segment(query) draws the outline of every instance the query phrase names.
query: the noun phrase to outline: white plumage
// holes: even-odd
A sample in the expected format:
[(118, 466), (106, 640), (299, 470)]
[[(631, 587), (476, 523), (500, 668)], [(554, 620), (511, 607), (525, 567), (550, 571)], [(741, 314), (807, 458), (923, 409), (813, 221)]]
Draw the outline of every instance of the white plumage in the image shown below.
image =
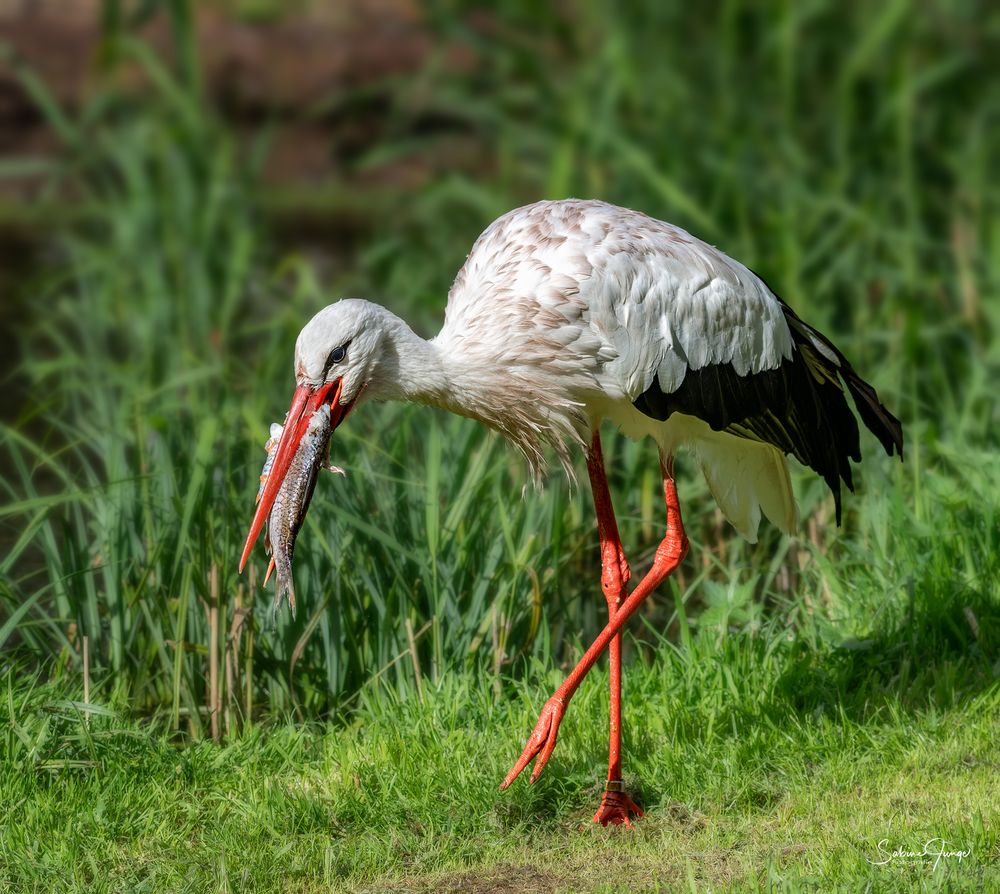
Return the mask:
[[(244, 564), (314, 412), (329, 404), (332, 429), (364, 399), (403, 399), (438, 406), (479, 420), (503, 433), (521, 449), (537, 477), (549, 446), (572, 476), (573, 447), (585, 450), (601, 540), (602, 584), (610, 621), (545, 707), (523, 753), (502, 784), (505, 788), (536, 757), (533, 782), (555, 748), (558, 725), (574, 692), (605, 647), (611, 651), (611, 735), (607, 784), (595, 821), (626, 824), (643, 812), (623, 791), (620, 761), (620, 630), (641, 603), (681, 562), (688, 549), (673, 474), (673, 456), (683, 448), (694, 454), (723, 513), (744, 537), (755, 540), (762, 512), (784, 531), (793, 531), (797, 515), (785, 457), (789, 452), (823, 476), (834, 494), (839, 522), (841, 481), (852, 487), (851, 460), (861, 460), (858, 425), (845, 399), (849, 392), (861, 417), (890, 454), (902, 451), (902, 428), (833, 344), (803, 321), (749, 269), (681, 229), (639, 213), (596, 201), (567, 200), (534, 204), (503, 215), (478, 238), (450, 291), (442, 332), (427, 342), (384, 307), (351, 298), (322, 309), (300, 332), (295, 351), (296, 391), (242, 555)], [(629, 570), (611, 503), (598, 430), (603, 419), (611, 421), (632, 438), (652, 437), (659, 445), (668, 529), (643, 580), (629, 593)]]
[[(418, 338), (402, 320), (381, 307), (353, 298), (324, 308), (302, 331), (295, 356), (300, 378), (319, 382), (332, 346), (349, 344), (342, 401), (349, 402), (363, 389), (364, 399), (411, 399), (473, 417), (504, 433), (523, 451), (536, 477), (543, 468), (546, 443), (569, 470), (573, 445), (583, 446), (604, 418), (632, 438), (652, 437), (667, 456), (685, 448), (696, 458), (723, 513), (744, 537), (755, 541), (761, 511), (786, 533), (795, 529), (796, 513), (784, 452), (764, 440), (715, 429), (695, 415), (676, 412), (663, 422), (639, 411), (633, 402), (655, 383), (665, 395), (679, 390), (690, 372), (726, 364), (739, 378), (778, 368), (796, 352), (784, 306), (755, 274), (722, 252), (673, 225), (599, 201), (544, 201), (509, 212), (490, 225), (475, 243), (450, 292), (442, 332), (428, 343)], [(820, 336), (814, 339), (816, 350), (840, 366)]]
[(755, 541), (760, 509), (786, 533), (795, 528), (796, 512), (784, 456), (774, 448), (715, 432), (699, 420), (681, 414), (664, 424), (641, 414), (631, 404), (656, 378), (664, 393), (679, 389), (687, 373), (710, 364), (731, 363), (739, 376), (775, 368), (792, 354), (791, 335), (778, 301), (752, 271), (676, 226), (598, 201), (546, 201), (512, 211), (497, 220), (477, 240), (449, 295), (445, 326), (435, 342), (452, 357), (468, 353), (497, 355), (500, 338), (505, 361), (530, 373), (539, 368), (558, 377), (564, 396), (557, 413), (572, 401), (582, 405), (580, 415), (550, 424), (548, 440), (561, 452), (560, 434), (573, 427), (582, 441), (607, 417), (632, 438), (653, 437), (668, 456), (687, 447), (696, 457), (724, 514), (745, 537)]

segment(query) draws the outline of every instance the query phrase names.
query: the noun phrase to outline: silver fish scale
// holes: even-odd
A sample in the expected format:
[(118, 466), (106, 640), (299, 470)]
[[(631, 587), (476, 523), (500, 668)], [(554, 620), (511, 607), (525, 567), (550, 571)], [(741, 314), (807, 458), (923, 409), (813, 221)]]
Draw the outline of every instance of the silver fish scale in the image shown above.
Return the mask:
[[(282, 483), (268, 518), (265, 545), (275, 564), (276, 590), (272, 610), (272, 621), (283, 600), (287, 599), (294, 618), (296, 606), (292, 574), (292, 559), (296, 537), (304, 521), (315, 486), (319, 470), (327, 463), (331, 428), (330, 407), (324, 404), (314, 412)], [(272, 446), (262, 472), (262, 488), (270, 471), (276, 451)]]

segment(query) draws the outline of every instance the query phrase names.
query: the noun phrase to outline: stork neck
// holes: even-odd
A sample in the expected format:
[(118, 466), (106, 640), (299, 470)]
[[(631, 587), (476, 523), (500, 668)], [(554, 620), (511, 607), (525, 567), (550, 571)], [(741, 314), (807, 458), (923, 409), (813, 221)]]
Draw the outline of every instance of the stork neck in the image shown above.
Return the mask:
[(491, 408), (502, 407), (510, 400), (507, 390), (498, 386), (498, 374), (484, 376), (479, 365), (470, 362), (461, 351), (457, 351), (453, 342), (442, 343), (439, 337), (429, 341), (420, 337), (399, 317), (387, 311), (388, 317), (385, 328), (390, 340), (383, 367), (373, 390), (375, 396), (382, 399), (403, 400), (441, 408), (460, 415), (475, 418), (497, 428), (497, 414)]
[(434, 406), (477, 420), (507, 436), (523, 452), (537, 481), (544, 463), (543, 445), (552, 447), (566, 469), (571, 470), (570, 445), (583, 443), (581, 432), (588, 430), (589, 422), (578, 399), (566, 390), (567, 375), (555, 376), (541, 370), (513, 364), (479, 341), (444, 329), (430, 342), (416, 335), (404, 321), (385, 310), (384, 337), (380, 358), (368, 385), (368, 394), (375, 399), (404, 400)]
[(448, 403), (449, 381), (440, 353), (433, 343), (422, 338), (413, 331), (405, 321), (387, 311), (388, 317), (385, 328), (390, 343), (386, 347), (384, 368), (371, 384), (376, 396), (383, 399), (402, 400), (443, 407)]

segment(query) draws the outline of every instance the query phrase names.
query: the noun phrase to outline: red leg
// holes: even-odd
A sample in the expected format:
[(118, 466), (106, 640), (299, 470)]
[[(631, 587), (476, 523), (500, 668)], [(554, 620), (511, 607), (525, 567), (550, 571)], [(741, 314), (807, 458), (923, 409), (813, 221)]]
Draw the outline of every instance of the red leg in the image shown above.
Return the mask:
[[(602, 555), (602, 587), (608, 606), (609, 622), (613, 620), (624, 598), (630, 571), (621, 542), (608, 485), (599, 434), (595, 430), (588, 457), (588, 470), (594, 498)], [(620, 750), (621, 738), (621, 635), (619, 631), (609, 643), (610, 685), (610, 715), (609, 760), (607, 781), (601, 803), (593, 818), (594, 822), (631, 825), (631, 815), (642, 816), (643, 812), (626, 794), (622, 783)]]
[(592, 666), (649, 594), (674, 570), (687, 553), (688, 541), (684, 531), (670, 460), (661, 461), (667, 512), (667, 528), (666, 535), (656, 551), (651, 569), (622, 605), (588, 649), (569, 676), (543, 707), (538, 721), (520, 757), (501, 785), (501, 790), (507, 788), (532, 760), (537, 757), (530, 781), (535, 782), (554, 751), (559, 726), (569, 701)]

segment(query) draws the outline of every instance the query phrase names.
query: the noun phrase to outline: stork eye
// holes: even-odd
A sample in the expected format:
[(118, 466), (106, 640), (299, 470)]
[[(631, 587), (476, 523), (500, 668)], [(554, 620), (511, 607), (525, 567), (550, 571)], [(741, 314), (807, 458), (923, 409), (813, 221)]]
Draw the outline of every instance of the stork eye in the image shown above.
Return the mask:
[(327, 366), (341, 363), (344, 359), (346, 355), (346, 345), (342, 345), (334, 349), (330, 354), (328, 359)]

